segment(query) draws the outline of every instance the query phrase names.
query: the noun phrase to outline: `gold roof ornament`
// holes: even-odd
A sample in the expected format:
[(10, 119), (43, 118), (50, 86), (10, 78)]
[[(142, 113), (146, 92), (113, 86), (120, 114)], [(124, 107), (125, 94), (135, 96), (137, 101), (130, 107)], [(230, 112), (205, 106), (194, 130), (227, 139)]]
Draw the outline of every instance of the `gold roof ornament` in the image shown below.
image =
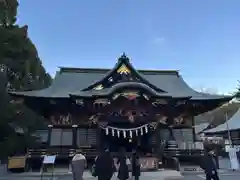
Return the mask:
[(130, 92), (125, 92), (121, 93), (121, 95), (130, 100), (133, 100), (137, 98), (138, 96), (139, 98), (139, 96), (138, 92), (134, 92), (128, 91)]
[(104, 88), (102, 84), (100, 84), (98, 85), (92, 89), (96, 90), (102, 90)]
[(125, 64), (122, 64), (117, 71), (117, 73), (122, 74), (130, 74), (130, 72), (131, 72)]

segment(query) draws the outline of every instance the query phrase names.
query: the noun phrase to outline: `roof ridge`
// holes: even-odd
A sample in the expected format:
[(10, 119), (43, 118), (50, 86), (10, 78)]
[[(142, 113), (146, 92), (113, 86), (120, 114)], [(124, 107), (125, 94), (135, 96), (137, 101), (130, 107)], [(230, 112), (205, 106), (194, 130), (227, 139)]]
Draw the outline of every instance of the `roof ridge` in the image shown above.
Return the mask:
[[(108, 73), (106, 72), (111, 71), (111, 68), (83, 68), (67, 67), (59, 67), (60, 69), (60, 73)], [(139, 72), (143, 74), (170, 74), (179, 75), (179, 70), (162, 70), (158, 69), (160, 70), (154, 69), (135, 69)]]

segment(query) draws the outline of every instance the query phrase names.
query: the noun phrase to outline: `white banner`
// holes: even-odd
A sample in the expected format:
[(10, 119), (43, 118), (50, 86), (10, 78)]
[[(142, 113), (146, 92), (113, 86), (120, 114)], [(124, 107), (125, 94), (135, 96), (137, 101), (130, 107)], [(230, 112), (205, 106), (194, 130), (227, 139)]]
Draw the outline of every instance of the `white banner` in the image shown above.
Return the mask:
[(234, 148), (230, 148), (228, 149), (229, 157), (231, 165), (231, 169), (235, 170), (239, 169), (239, 162), (237, 156), (237, 149), (233, 147)]

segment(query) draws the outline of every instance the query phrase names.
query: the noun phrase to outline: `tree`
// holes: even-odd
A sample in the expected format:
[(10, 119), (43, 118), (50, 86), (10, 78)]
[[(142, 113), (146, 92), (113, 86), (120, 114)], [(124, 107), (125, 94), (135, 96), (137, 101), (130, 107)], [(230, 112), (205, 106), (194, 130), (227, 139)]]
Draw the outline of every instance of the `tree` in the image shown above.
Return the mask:
[[(0, 100), (1, 98), (0, 107), (0, 155), (5, 156), (12, 154), (18, 151), (23, 151), (34, 143), (35, 139), (31, 135), (39, 126), (43, 122), (43, 118), (38, 116), (32, 111), (22, 104), (13, 104), (11, 99), (8, 95), (6, 90), (10, 91), (15, 90), (21, 91), (26, 90), (32, 90), (44, 88), (50, 85), (51, 81), (51, 76), (46, 72), (38, 55), (36, 47), (28, 36), (28, 25), (21, 26), (15, 24), (18, 4), (17, 0), (0, 0)], [(20, 127), (24, 129), (24, 134), (19, 135), (13, 127)]]
[(236, 91), (235, 95), (238, 100), (240, 99), (240, 81), (238, 81), (237, 91)]
[(0, 0), (0, 25), (1, 25), (5, 27), (7, 27), (13, 25), (16, 21), (18, 2), (17, 0)]

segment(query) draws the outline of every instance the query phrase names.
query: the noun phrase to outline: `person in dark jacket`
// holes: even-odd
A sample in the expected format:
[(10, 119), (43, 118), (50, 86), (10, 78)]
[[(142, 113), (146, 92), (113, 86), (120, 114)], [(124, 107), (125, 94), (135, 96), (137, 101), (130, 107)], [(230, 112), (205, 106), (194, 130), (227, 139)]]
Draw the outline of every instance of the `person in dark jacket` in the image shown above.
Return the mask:
[(95, 167), (95, 174), (98, 178), (98, 180), (110, 180), (112, 178), (113, 174), (115, 171), (115, 167), (113, 158), (109, 152), (110, 151), (106, 150), (100, 154), (101, 155), (96, 158)]
[(213, 154), (214, 154), (213, 150), (206, 148), (204, 154), (203, 162), (203, 166), (202, 166), (205, 172), (206, 176), (206, 180), (219, 180), (219, 178), (217, 170), (217, 164), (215, 158)]
[(118, 176), (117, 176), (119, 180), (125, 180), (129, 178), (129, 171), (128, 169), (127, 158), (125, 154), (125, 151), (126, 150), (122, 149), (119, 156), (117, 164), (119, 165), (118, 174)]
[(139, 180), (140, 172), (140, 165), (139, 156), (138, 156), (136, 151), (134, 151), (132, 157), (132, 176), (134, 176), (135, 180)]

